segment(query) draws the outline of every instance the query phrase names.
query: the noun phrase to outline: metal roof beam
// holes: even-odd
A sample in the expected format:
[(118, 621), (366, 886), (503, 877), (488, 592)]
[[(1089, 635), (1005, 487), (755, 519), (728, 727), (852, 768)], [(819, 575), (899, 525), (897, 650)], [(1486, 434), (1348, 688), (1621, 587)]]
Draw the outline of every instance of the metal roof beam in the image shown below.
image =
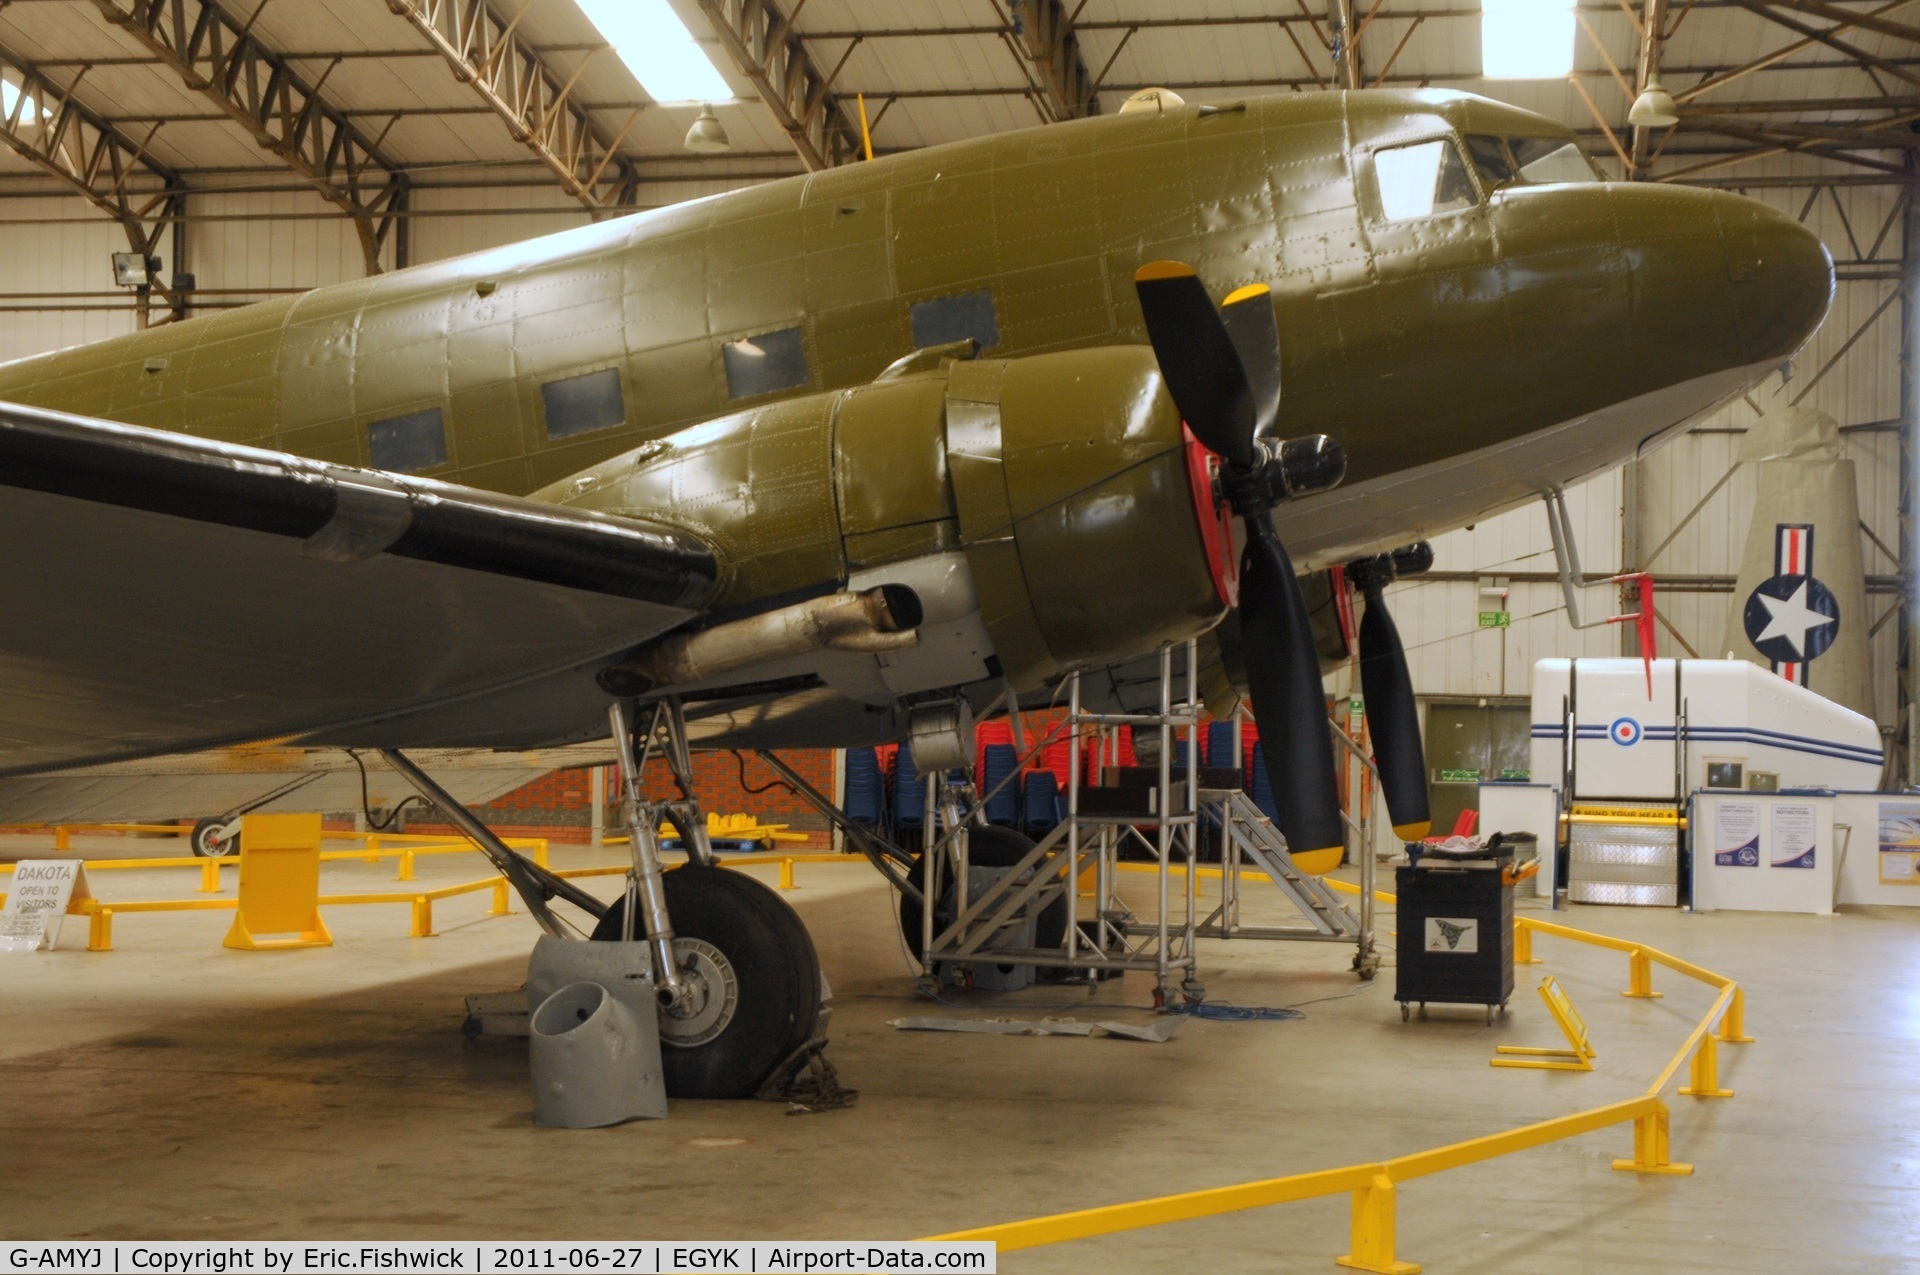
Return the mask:
[[(159, 125), (138, 143), (120, 133), (109, 123), (74, 99), (71, 90), (80, 77), (63, 89), (51, 83), (36, 65), (0, 48), (0, 66), (12, 70), (19, 84), (11, 109), (0, 116), (0, 141), (122, 226), (132, 251), (139, 253), (145, 266), (145, 281), (137, 304), (144, 327), (147, 297), (157, 293), (173, 306), (175, 299), (154, 268), (155, 252), (170, 215), (179, 213), (184, 201), (184, 185), (179, 174), (144, 153)], [(128, 190), (130, 180), (144, 187), (158, 181), (159, 192)]]
[(804, 165), (813, 172), (851, 160), (861, 155), (860, 131), (841, 102), (831, 91), (834, 79), (861, 38), (856, 35), (832, 72), (822, 73), (793, 24), (806, 0), (797, 0), (791, 14), (783, 11), (776, 0), (696, 0), (738, 71), (748, 79), (790, 138)]
[(525, 145), (549, 169), (565, 191), (593, 212), (633, 205), (639, 177), (635, 164), (618, 151), (640, 110), (637, 106), (619, 131), (608, 135), (574, 94), (581, 70), (598, 49), (590, 51), (570, 76), (561, 76), (537, 49), (517, 33), (518, 17), (503, 23), (484, 0), (387, 0), (388, 8), (423, 35), (461, 81), (467, 83), (508, 128), (515, 140)]
[(93, 0), (105, 20), (122, 29), (176, 73), (188, 87), (204, 95), (355, 223), (368, 274), (380, 273), (380, 254), (397, 221), (390, 215), (396, 198), (402, 199), (406, 178), (319, 92), (327, 73), (311, 86), (290, 68), (287, 59), (264, 46), (252, 33), (252, 22), (270, 0), (260, 0), (247, 22), (238, 24), (213, 0), (125, 0)]
[(1084, 61), (1073, 22), (1088, 0), (1081, 0), (1070, 14), (1062, 0), (1007, 0), (1013, 43), (1029, 62), (1047, 110), (1056, 121), (1099, 114), (1097, 82)]

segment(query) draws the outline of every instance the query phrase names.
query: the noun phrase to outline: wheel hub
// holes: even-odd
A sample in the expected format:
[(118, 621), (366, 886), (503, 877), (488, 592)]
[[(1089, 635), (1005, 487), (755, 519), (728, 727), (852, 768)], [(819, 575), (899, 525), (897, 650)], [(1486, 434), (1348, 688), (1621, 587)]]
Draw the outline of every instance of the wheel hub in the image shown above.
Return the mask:
[(659, 1020), (662, 1043), (686, 1049), (703, 1045), (718, 1037), (732, 1021), (738, 1008), (738, 982), (732, 963), (721, 950), (704, 940), (676, 936), (673, 945), (677, 965), (687, 993), (681, 1004), (662, 1011)]

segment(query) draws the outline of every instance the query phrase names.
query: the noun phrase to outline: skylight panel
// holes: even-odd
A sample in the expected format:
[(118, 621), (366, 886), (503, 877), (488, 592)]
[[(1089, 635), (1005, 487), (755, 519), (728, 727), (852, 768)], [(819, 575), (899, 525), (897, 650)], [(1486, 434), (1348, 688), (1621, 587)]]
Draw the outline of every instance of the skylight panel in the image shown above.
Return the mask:
[[(22, 95), (22, 90), (17, 86), (4, 80), (0, 80), (0, 117), (11, 119)], [(50, 113), (43, 107), (39, 107), (33, 98), (29, 96), (19, 118), (26, 122), (33, 122), (36, 112), (39, 118), (46, 118)]]
[(1482, 0), (1483, 74), (1488, 78), (1533, 79), (1565, 78), (1572, 69), (1575, 42), (1573, 0)]
[(735, 95), (705, 51), (666, 0), (578, 0), (581, 9), (654, 100), (662, 104), (731, 101)]

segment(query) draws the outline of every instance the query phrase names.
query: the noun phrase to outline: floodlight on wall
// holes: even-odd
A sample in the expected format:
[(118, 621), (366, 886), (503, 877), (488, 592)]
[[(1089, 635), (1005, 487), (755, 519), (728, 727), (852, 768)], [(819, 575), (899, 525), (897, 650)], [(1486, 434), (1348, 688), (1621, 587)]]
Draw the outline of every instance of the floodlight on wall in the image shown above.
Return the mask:
[(706, 104), (702, 109), (687, 133), (684, 144), (687, 150), (700, 154), (715, 154), (727, 152), (731, 146), (730, 137), (714, 113), (711, 104)]
[(1628, 122), (1635, 127), (1669, 127), (1678, 123), (1677, 105), (1673, 97), (1664, 89), (1657, 76), (1652, 76), (1633, 103), (1628, 116)]
[(114, 282), (121, 287), (134, 287), (148, 284), (152, 276), (157, 274), (162, 266), (159, 258), (147, 256), (138, 252), (114, 252), (112, 256)]

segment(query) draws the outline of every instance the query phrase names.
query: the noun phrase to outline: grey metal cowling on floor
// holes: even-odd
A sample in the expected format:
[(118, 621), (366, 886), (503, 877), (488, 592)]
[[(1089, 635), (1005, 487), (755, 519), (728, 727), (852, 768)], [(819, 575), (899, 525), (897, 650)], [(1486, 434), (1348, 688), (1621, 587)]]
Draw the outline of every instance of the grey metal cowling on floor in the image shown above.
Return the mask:
[(573, 1128), (599, 1127), (637, 1118), (664, 1118), (667, 1109), (650, 954), (646, 943), (595, 942), (541, 938), (530, 961), (527, 988), (530, 1017), (529, 1048), (537, 1124)]

